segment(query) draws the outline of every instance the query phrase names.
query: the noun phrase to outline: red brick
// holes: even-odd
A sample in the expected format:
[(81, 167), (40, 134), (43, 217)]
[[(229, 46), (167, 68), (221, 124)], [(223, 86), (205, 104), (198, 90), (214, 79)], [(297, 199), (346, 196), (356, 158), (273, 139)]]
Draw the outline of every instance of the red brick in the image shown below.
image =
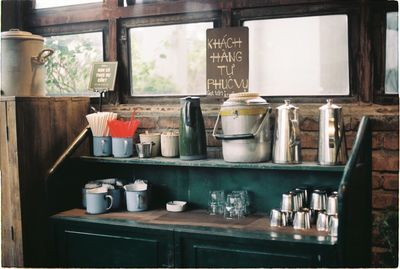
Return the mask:
[(207, 131), (206, 134), (207, 142), (207, 146), (212, 147), (220, 147), (222, 146), (222, 142), (213, 137), (212, 132), (213, 131)]
[(314, 149), (318, 148), (318, 132), (302, 132), (301, 135), (301, 142), (302, 148), (309, 148)]
[(217, 118), (217, 116), (204, 116), (204, 120), (205, 128), (208, 129), (213, 129)]
[(386, 115), (382, 116), (376, 116), (372, 117), (372, 122), (371, 120), (372, 126), (372, 130), (375, 131), (398, 131), (399, 129), (399, 116), (397, 115)]
[(372, 170), (377, 171), (398, 171), (399, 167), (399, 153), (396, 151), (380, 151), (382, 150), (377, 151), (373, 150), (375, 151), (372, 151)]
[(384, 133), (386, 134), (383, 136), (383, 145), (384, 149), (394, 150), (398, 150), (399, 148), (399, 137), (398, 133), (392, 132), (388, 133)]
[(302, 157), (303, 161), (310, 162), (315, 162), (317, 159), (317, 150), (315, 149), (302, 149)]
[(318, 131), (319, 129), (319, 123), (317, 118), (305, 117), (304, 118), (300, 118), (300, 127), (302, 131)]
[(157, 122), (158, 128), (163, 129), (179, 129), (179, 118), (177, 117), (160, 117)]
[(155, 117), (138, 117), (136, 118), (140, 121), (139, 128), (146, 129), (155, 129), (157, 126), (157, 118)]
[(374, 190), (372, 194), (372, 207), (375, 209), (386, 209), (390, 208), (393, 209), (397, 209), (398, 207), (398, 193), (396, 192), (382, 191), (378, 190)]
[(373, 172), (372, 175), (372, 187), (373, 189), (377, 189), (381, 188), (383, 183), (384, 179), (381, 173), (375, 172)]
[(351, 149), (353, 145), (355, 139), (356, 133), (351, 131), (345, 133), (346, 141), (346, 147), (347, 149)]
[(399, 175), (397, 174), (384, 174), (383, 177), (383, 188), (386, 190), (398, 190), (399, 188)]
[(381, 149), (383, 146), (383, 133), (381, 132), (373, 132), (372, 135), (372, 148), (375, 149)]

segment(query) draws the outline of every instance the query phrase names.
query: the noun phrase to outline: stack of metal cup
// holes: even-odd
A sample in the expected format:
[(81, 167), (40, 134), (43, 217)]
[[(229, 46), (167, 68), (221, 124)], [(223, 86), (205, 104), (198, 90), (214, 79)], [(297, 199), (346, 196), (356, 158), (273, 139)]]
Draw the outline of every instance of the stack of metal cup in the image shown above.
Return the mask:
[(299, 187), (282, 194), (281, 205), (280, 209), (272, 209), (270, 216), (270, 227), (280, 227), (292, 225), (294, 229), (310, 229), (312, 224), (315, 224), (318, 231), (329, 231), (329, 235), (333, 236), (337, 236), (338, 226), (338, 192), (333, 192), (328, 196), (327, 191), (320, 188), (313, 189), (310, 196), (310, 188), (306, 187)]
[[(314, 215), (316, 219), (316, 227), (318, 231), (329, 231), (329, 235), (333, 236), (337, 236), (338, 228), (338, 192), (332, 192), (328, 197), (326, 193), (327, 192), (315, 190), (312, 197), (311, 207)], [(321, 207), (321, 200), (325, 200), (325, 207)]]

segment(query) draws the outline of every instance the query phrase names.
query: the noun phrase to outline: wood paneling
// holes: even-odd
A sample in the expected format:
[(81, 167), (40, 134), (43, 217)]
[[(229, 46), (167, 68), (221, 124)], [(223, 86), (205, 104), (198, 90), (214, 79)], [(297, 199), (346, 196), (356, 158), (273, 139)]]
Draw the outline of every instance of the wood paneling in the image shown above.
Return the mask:
[[(2, 184), (2, 265), (15, 267), (28, 266), (46, 266), (47, 254), (48, 218), (49, 214), (46, 189), (47, 173), (50, 167), (86, 125), (85, 119), (89, 106), (89, 98), (76, 98), (66, 97), (60, 98), (36, 97), (10, 97), (0, 99), (0, 128)], [(88, 153), (87, 143), (80, 151)]]

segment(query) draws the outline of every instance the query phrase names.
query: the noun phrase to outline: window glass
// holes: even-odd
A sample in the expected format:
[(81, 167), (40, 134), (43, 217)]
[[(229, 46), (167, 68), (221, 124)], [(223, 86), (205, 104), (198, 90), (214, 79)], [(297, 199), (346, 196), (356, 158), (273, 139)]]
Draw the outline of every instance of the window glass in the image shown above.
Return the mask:
[(54, 49), (54, 54), (47, 59), (46, 66), (47, 75), (46, 80), (46, 90), (48, 95), (86, 94), (91, 93), (88, 89), (89, 79), (91, 68), (93, 62), (99, 62), (103, 61), (103, 41), (102, 32), (95, 32), (93, 33), (89, 33), (69, 35), (62, 35), (47, 37), (45, 37), (45, 47)]
[(349, 95), (348, 31), (347, 15), (328, 15), (326, 16), (318, 16), (294, 18), (272, 19), (246, 21), (243, 25), (249, 27), (249, 90), (269, 96), (293, 96), (316, 95)]
[(103, 2), (103, 0), (36, 0), (35, 3), (35, 8), (38, 9), (48, 8), (66, 6), (75, 5), (79, 4), (94, 3)]
[(131, 91), (132, 95), (137, 96), (171, 95), (206, 94), (206, 29), (214, 27), (212, 22), (206, 22), (202, 23), (195, 23), (174, 25), (131, 28), (129, 31), (130, 41)]
[(398, 94), (398, 56), (399, 58), (398, 51), (398, 12), (387, 12), (386, 36), (386, 59), (385, 63), (386, 67), (385, 78), (385, 93), (390, 94)]

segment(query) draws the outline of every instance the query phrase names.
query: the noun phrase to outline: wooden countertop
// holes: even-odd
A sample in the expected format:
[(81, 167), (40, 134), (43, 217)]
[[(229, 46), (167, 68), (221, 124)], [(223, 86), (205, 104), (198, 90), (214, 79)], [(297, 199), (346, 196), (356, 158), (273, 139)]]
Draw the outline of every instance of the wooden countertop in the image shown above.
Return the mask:
[(327, 232), (316, 231), (315, 226), (308, 230), (294, 230), (293, 227), (270, 227), (268, 217), (264, 214), (259, 214), (251, 215), (239, 220), (227, 220), (220, 216), (211, 216), (204, 210), (192, 210), (179, 213), (175, 213), (160, 209), (140, 212), (130, 212), (124, 211), (93, 215), (87, 214), (85, 210), (81, 209), (73, 209), (59, 213), (53, 216), (52, 219), (99, 223), (104, 224), (170, 230), (185, 232), (197, 232), (225, 236), (233, 236), (251, 238), (255, 238), (307, 243), (314, 243), (328, 245), (335, 245), (338, 238), (329, 236)]

